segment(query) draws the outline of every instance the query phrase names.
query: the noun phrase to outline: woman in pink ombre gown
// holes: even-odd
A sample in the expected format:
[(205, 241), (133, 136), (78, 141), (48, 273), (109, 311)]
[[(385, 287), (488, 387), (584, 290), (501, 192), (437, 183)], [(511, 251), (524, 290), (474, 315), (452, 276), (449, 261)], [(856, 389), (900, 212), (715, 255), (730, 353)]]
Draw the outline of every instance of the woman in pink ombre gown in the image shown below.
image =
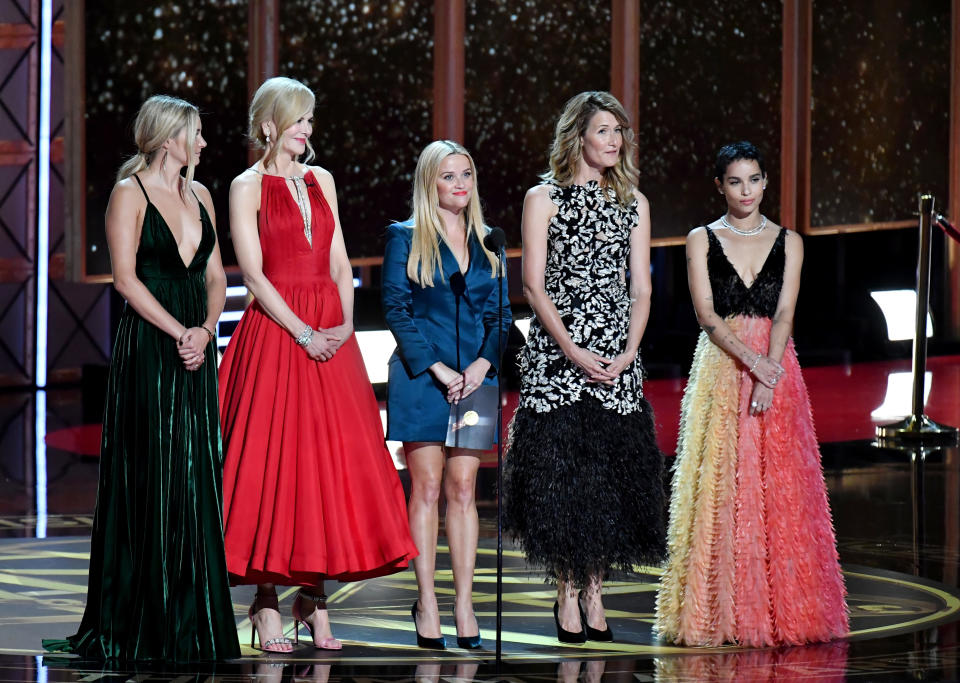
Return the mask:
[(701, 331), (683, 400), (678, 451), (674, 468), (668, 539), (669, 555), (657, 597), (656, 629), (662, 639), (683, 645), (716, 646), (728, 643), (759, 647), (827, 641), (848, 633), (847, 605), (809, 400), (790, 336), (803, 256), (801, 237), (770, 222), (758, 212), (766, 182), (762, 156), (752, 144), (743, 142), (723, 147), (718, 155), (716, 186), (727, 202), (727, 213), (713, 224), (692, 230), (687, 239), (688, 279)]

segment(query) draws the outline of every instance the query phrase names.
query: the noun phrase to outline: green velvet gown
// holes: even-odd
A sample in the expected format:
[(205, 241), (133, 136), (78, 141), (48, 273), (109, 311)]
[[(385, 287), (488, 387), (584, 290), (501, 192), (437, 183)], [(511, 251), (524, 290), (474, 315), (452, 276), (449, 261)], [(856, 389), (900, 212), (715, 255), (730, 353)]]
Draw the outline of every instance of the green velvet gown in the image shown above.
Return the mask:
[[(129, 304), (125, 305), (112, 357), (103, 427), (98, 494), (92, 537), (86, 608), (78, 632), (64, 641), (44, 641), (45, 648), (75, 653), (86, 659), (136, 661), (160, 660), (182, 662), (236, 658), (240, 653), (225, 563), (222, 529), (222, 459), (218, 412), (216, 348), (211, 342), (199, 370), (187, 372), (178, 354), (176, 340), (142, 318)], [(148, 197), (136, 266), (137, 275), (163, 307), (187, 327), (201, 325), (206, 317), (205, 268), (217, 236), (201, 203), (202, 240), (190, 265), (185, 266), (169, 228)]]

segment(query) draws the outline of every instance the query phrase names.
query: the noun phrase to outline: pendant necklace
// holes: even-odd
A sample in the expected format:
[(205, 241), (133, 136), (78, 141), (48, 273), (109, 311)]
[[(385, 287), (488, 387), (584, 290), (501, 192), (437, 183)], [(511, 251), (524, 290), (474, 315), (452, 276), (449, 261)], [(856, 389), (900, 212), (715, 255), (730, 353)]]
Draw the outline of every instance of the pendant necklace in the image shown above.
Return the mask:
[[(309, 199), (306, 191), (305, 182), (303, 177), (289, 177), (288, 179), (292, 181), (296, 194), (296, 202), (300, 211), (304, 225), (304, 233), (308, 242), (312, 248), (311, 215), (307, 203)], [(301, 190), (302, 183), (304, 185)]]
[(758, 234), (764, 230), (768, 219), (763, 215), (761, 215), (761, 221), (756, 227), (746, 230), (742, 230), (736, 227), (727, 221), (726, 214), (720, 218), (721, 225), (738, 235), (745, 236), (752, 236)]

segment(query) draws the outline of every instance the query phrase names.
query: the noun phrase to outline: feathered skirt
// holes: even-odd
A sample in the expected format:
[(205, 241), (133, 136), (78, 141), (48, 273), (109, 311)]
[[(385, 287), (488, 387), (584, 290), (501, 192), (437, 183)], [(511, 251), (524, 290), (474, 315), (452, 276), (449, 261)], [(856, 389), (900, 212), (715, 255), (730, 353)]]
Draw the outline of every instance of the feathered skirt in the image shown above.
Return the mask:
[[(748, 414), (754, 382), (748, 370), (701, 334), (682, 403), (678, 451), (673, 468), (673, 482), (668, 533), (668, 559), (657, 596), (656, 627), (661, 639), (683, 645), (710, 646), (732, 643), (756, 647), (826, 641), (848, 633), (848, 615), (835, 538), (807, 392), (791, 339), (781, 362), (785, 371), (775, 390), (771, 408), (756, 417)], [(752, 350), (767, 353), (771, 320), (737, 316), (726, 321), (736, 335)]]
[(517, 540), (530, 564), (544, 567), (547, 579), (567, 581), (582, 589), (594, 575), (602, 577), (612, 570), (631, 571), (637, 564), (660, 564), (665, 556), (665, 503), (662, 454), (656, 444), (652, 409), (646, 400), (640, 399), (641, 409), (625, 415), (605, 408), (597, 399), (585, 396), (575, 403), (543, 412), (519, 407), (511, 424), (504, 470), (504, 529)]

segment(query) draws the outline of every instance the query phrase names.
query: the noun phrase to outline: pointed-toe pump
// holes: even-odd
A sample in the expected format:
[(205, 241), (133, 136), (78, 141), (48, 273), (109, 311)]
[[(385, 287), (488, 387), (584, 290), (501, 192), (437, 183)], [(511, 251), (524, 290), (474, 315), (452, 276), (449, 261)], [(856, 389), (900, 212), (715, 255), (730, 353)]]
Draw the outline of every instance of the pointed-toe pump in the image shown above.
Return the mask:
[(418, 601), (414, 601), (411, 610), (411, 615), (415, 628), (418, 647), (426, 649), (445, 650), (446, 646), (445, 639), (442, 635), (438, 638), (430, 638), (422, 636), (419, 631), (417, 621), (417, 609)]
[(567, 631), (561, 627), (559, 619), (559, 603), (555, 600), (554, 611), (554, 615), (557, 632), (557, 637), (560, 642), (574, 644), (581, 644), (587, 641), (586, 632), (583, 630), (576, 632)]
[(581, 616), (581, 620), (587, 640), (602, 642), (612, 642), (614, 638), (612, 631), (608, 624), (606, 629), (602, 631), (591, 627), (589, 625), (583, 603), (584, 592), (581, 592), (578, 597), (578, 604)]
[[(478, 634), (474, 636), (460, 636), (458, 630), (456, 640), (458, 648), (473, 650), (482, 648), (482, 638), (479, 632), (479, 625), (478, 627)], [(453, 606), (452, 611), (454, 615), (455, 623), (456, 621), (456, 617), (455, 606)]]

